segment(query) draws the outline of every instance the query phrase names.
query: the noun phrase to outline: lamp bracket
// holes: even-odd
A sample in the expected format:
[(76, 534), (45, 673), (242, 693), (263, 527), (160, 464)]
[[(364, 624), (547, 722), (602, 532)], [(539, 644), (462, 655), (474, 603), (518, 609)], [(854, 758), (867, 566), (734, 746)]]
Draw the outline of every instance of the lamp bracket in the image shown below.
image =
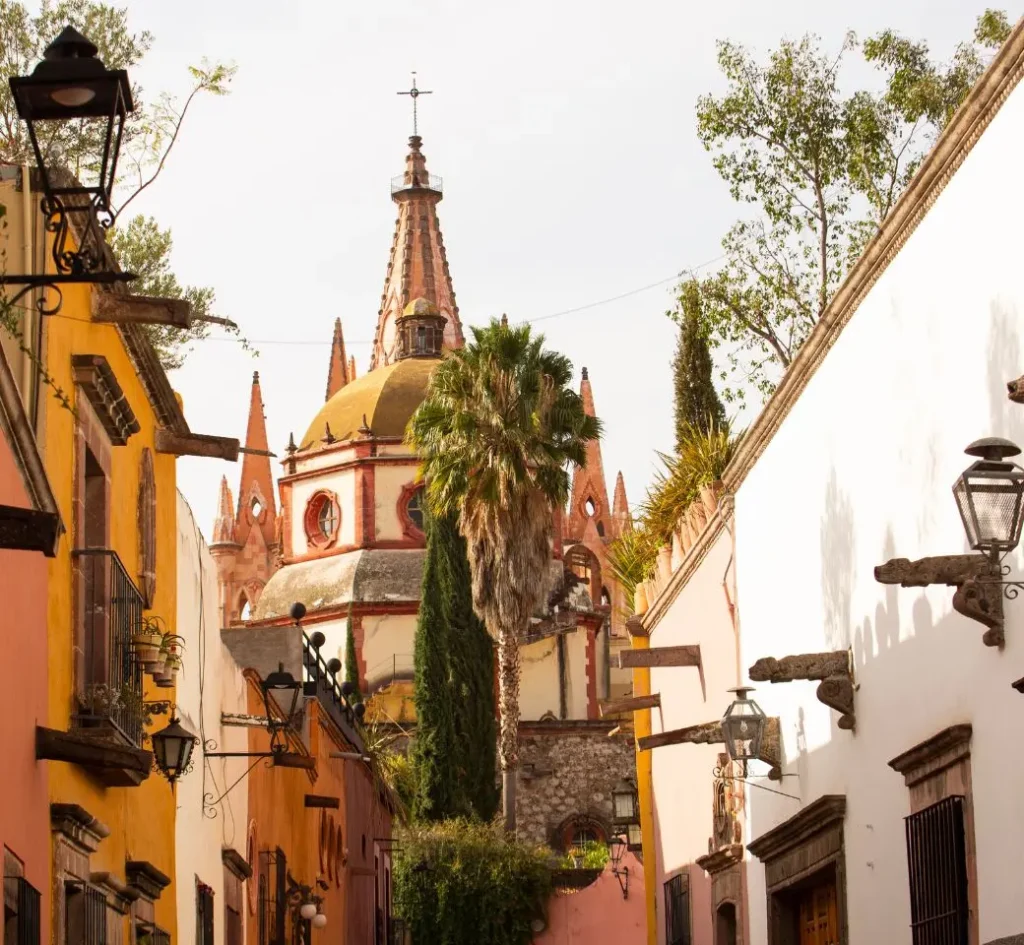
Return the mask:
[(613, 867), (612, 872), (615, 876), (619, 884), (623, 894), (623, 899), (628, 899), (629, 877), (629, 873), (628, 868), (623, 868)]
[[(1003, 593), (1000, 588), (1005, 573), (1002, 566), (984, 554), (965, 554), (961, 555), (934, 556), (915, 560), (901, 558), (892, 559), (874, 569), (876, 580), (881, 583), (906, 587), (923, 587), (933, 585), (956, 586), (952, 603), (955, 611), (987, 627), (981, 641), (987, 646), (1002, 647), (1005, 641), (1004, 628)], [(1012, 594), (1007, 590), (1006, 597), (1014, 598), (1020, 585), (1016, 584)]]
[[(680, 744), (726, 744), (720, 721), (714, 721), (637, 738), (637, 747), (639, 751)], [(761, 745), (760, 760), (772, 766), (767, 778), (774, 781), (781, 780), (781, 746), (779, 718), (770, 716), (765, 719), (765, 727)]]
[(793, 655), (781, 658), (765, 657), (756, 661), (748, 670), (749, 679), (756, 682), (782, 683), (800, 680), (820, 680), (816, 695), (820, 702), (840, 713), (839, 729), (853, 731), (855, 727), (854, 698), (854, 686), (851, 651), (846, 650)]

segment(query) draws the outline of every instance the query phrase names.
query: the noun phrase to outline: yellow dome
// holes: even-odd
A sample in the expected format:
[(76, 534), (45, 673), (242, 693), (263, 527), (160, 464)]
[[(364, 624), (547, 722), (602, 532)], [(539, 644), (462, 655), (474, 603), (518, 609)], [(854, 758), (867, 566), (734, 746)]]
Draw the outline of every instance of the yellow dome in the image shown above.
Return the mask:
[(306, 432), (300, 444), (300, 450), (318, 444), (325, 434), (325, 426), (329, 424), (332, 436), (340, 441), (356, 438), (364, 417), (374, 436), (403, 437), (410, 418), (426, 395), (431, 373), (441, 360), (432, 358), (408, 358), (369, 372), (343, 387), (321, 408)]

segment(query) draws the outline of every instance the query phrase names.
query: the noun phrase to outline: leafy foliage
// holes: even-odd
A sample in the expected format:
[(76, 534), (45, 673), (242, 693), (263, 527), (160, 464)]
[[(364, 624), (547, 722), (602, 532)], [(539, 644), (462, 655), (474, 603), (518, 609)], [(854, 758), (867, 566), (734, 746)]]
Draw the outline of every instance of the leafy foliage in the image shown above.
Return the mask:
[(646, 528), (642, 520), (634, 524), (633, 528), (622, 533), (609, 546), (607, 555), (611, 572), (624, 590), (626, 617), (634, 612), (634, 600), (635, 590), (638, 585), (652, 576), (657, 556), (659, 545), (650, 530)]
[(506, 838), (493, 826), (456, 820), (434, 825), (412, 827), (401, 834), (394, 867), (395, 905), (397, 914), (405, 919), (414, 942), (429, 942), (441, 945), (527, 945), (533, 937), (531, 922), (543, 916), (551, 891), (550, 851)]
[(610, 857), (608, 846), (600, 841), (588, 841), (581, 846), (567, 852), (561, 859), (558, 865), (563, 869), (604, 869)]
[(504, 787), (504, 812), (507, 829), (514, 829), (515, 770), (518, 766), (519, 676), (519, 641), (547, 588), (553, 508), (565, 504), (570, 488), (568, 465), (584, 465), (586, 443), (601, 436), (600, 422), (585, 413), (580, 396), (570, 387), (573, 366), (565, 356), (543, 349), (543, 335), (532, 335), (529, 325), (513, 328), (503, 319), (473, 330), (473, 339), (464, 347), (451, 353), (433, 372), (427, 396), (410, 421), (407, 438), (420, 455), (428, 502), (436, 516), (457, 515), (460, 530), (467, 540), (474, 608), (498, 643), (501, 721), (500, 756)]
[[(783, 41), (762, 65), (742, 46), (724, 40), (718, 44), (718, 62), (729, 86), (723, 96), (703, 95), (697, 106), (698, 133), (735, 200), (752, 206), (757, 215), (738, 221), (722, 240), (726, 258), (718, 272), (696, 282), (702, 327), (713, 347), (722, 348), (727, 363), (722, 375), (726, 400), (743, 400), (747, 386), (766, 398), (815, 324), (860, 251), (893, 206), (936, 137), (960, 105), (989, 60), (986, 52), (998, 47), (1010, 31), (1004, 14), (988, 10), (979, 20), (972, 42), (959, 45), (950, 63), (933, 63), (927, 46), (886, 31), (861, 44), (849, 33), (836, 55), (826, 55), (815, 36)], [(839, 77), (846, 56), (858, 49), (881, 72), (886, 84), (880, 93), (862, 90), (844, 96)], [(684, 322), (692, 279), (685, 280), (670, 318)]]
[(685, 444), (689, 428), (693, 426), (714, 427), (725, 423), (725, 411), (715, 389), (713, 379), (713, 364), (701, 320), (701, 307), (700, 288), (694, 279), (680, 287), (680, 302), (683, 314), (681, 321), (678, 345), (673, 359), (674, 391), (674, 408), (677, 451), (681, 451)]

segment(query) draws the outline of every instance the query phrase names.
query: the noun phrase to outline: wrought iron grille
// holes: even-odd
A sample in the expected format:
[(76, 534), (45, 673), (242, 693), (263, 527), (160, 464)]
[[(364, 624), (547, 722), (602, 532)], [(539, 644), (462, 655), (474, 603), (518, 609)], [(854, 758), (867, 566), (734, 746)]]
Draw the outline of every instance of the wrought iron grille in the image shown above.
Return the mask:
[(285, 853), (278, 847), (275, 851), (265, 850), (260, 853), (259, 892), (259, 945), (288, 945), (286, 937), (287, 897), (287, 863)]
[(690, 932), (690, 922), (688, 888), (685, 875), (680, 874), (667, 881), (664, 887), (666, 909), (665, 913), (666, 931), (666, 945), (690, 945), (691, 941)]
[(912, 933), (914, 945), (968, 945), (968, 909), (966, 848), (964, 832), (964, 797), (953, 796), (906, 818), (906, 834), (911, 901)]
[(142, 595), (128, 574), (116, 552), (108, 549), (79, 549), (72, 553), (82, 573), (83, 604), (84, 702), (82, 717), (86, 721), (100, 719), (108, 721), (132, 744), (140, 746), (143, 732), (141, 705), (143, 696), (142, 667), (133, 655), (132, 636), (141, 623), (143, 604)]
[[(5, 903), (12, 903), (17, 912), (12, 916), (9, 912), (5, 925), (9, 932), (5, 931), (5, 940), (11, 941), (12, 945), (40, 945), (40, 893), (22, 877), (4, 877), (4, 895)], [(8, 939), (9, 934), (14, 937)]]
[(196, 904), (197, 908), (196, 921), (196, 937), (197, 945), (214, 945), (214, 892), (212, 888), (202, 883), (197, 881), (196, 888)]
[(169, 932), (159, 928), (154, 928), (153, 933), (153, 945), (170, 945), (170, 937)]
[(107, 945), (107, 900), (103, 890), (81, 881), (65, 882), (65, 912), (66, 934), (65, 938), (67, 945)]
[(316, 698), (343, 732), (350, 730), (352, 724), (351, 707), (341, 690), (341, 684), (336, 674), (329, 669), (318, 648), (314, 646), (308, 635), (303, 632), (303, 673), (304, 695)]

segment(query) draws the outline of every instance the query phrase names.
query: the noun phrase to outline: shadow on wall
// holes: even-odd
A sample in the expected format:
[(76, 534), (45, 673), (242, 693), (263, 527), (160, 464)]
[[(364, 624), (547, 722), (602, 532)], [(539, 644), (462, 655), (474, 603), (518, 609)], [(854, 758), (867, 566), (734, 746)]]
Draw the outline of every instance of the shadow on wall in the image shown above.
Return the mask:
[(1018, 329), (1020, 318), (1016, 305), (997, 299), (990, 304), (991, 318), (989, 324), (988, 363), (988, 385), (990, 420), (990, 431), (977, 433), (979, 437), (984, 435), (1005, 437), (1014, 440), (1020, 445), (1018, 438), (1024, 425), (1024, 406), (1008, 401), (1006, 384), (1024, 374), (1024, 361), (1021, 356)]
[(852, 592), (856, 576), (856, 553), (853, 512), (848, 494), (839, 487), (836, 471), (834, 467), (831, 472), (825, 495), (825, 510), (821, 524), (821, 581), (825, 622), (825, 637), (828, 650), (846, 650), (851, 646), (850, 623), (850, 612)]
[(643, 867), (633, 854), (626, 852), (618, 869), (628, 873), (628, 897), (624, 898), (620, 880), (625, 878), (615, 876), (610, 862), (595, 882), (581, 890), (569, 893), (556, 893), (549, 902), (546, 928), (534, 938), (534, 945), (643, 945), (646, 941), (646, 902)]

